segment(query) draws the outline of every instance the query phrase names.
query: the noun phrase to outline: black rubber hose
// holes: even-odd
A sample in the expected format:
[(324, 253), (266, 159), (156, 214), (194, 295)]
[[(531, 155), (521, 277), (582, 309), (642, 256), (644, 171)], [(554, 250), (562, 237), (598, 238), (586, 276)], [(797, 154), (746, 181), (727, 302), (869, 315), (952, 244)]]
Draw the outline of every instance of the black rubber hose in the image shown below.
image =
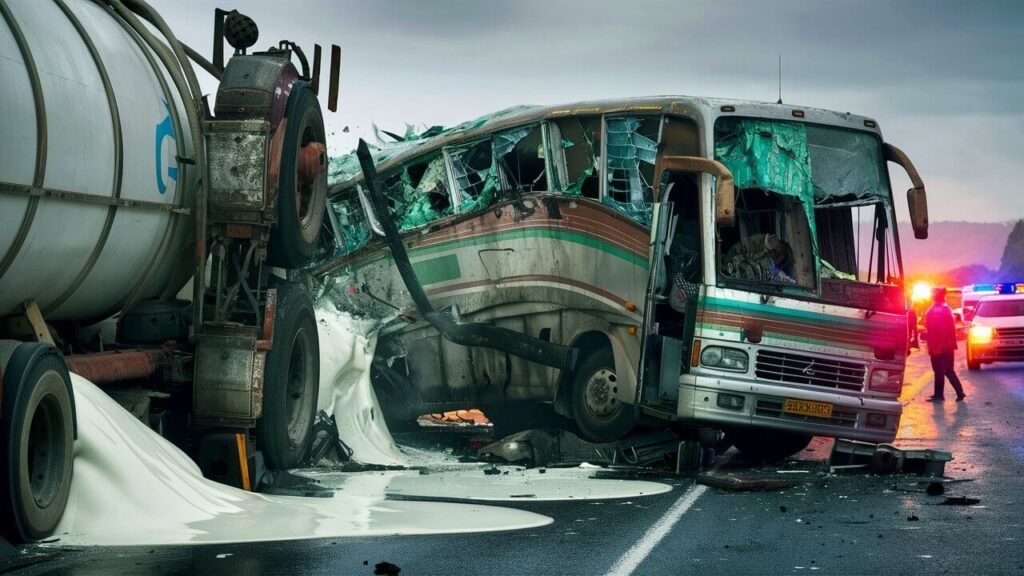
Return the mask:
[(396, 266), (410, 295), (420, 314), (446, 339), (460, 345), (487, 348), (505, 352), (535, 363), (567, 370), (574, 370), (578, 356), (578, 349), (535, 338), (509, 329), (478, 323), (457, 323), (447, 314), (434, 310), (418, 279), (394, 221), (390, 218), (387, 202), (381, 190), (380, 182), (367, 144), (361, 139), (358, 146), (357, 154), (367, 187), (373, 212), (377, 215)]

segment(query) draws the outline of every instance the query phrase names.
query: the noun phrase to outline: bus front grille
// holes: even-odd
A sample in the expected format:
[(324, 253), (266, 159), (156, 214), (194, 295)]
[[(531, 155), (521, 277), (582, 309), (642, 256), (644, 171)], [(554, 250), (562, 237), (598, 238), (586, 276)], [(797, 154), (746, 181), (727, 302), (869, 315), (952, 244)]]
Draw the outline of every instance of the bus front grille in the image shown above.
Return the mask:
[(863, 391), (866, 369), (865, 364), (809, 356), (787, 352), (760, 350), (757, 354), (755, 373), (758, 378), (783, 383), (809, 385), (855, 391)]

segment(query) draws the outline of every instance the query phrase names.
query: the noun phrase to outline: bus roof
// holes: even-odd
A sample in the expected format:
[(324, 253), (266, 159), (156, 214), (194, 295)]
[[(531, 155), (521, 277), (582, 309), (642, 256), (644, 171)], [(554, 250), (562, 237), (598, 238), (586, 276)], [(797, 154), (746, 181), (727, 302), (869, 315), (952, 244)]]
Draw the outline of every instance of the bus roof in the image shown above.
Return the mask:
[[(475, 140), (496, 132), (517, 126), (568, 117), (626, 113), (649, 114), (676, 114), (700, 120), (702, 110), (713, 110), (716, 115), (726, 113), (738, 116), (749, 116), (832, 125), (879, 133), (877, 122), (870, 118), (857, 115), (795, 105), (743, 100), (686, 96), (653, 96), (587, 101), (551, 106), (536, 106), (524, 105), (508, 108), (446, 129), (430, 136), (397, 143), (392, 153), (385, 152), (376, 156), (378, 171), (382, 173), (413, 158), (445, 147)], [(362, 181), (361, 170), (354, 175), (330, 187), (329, 196)]]

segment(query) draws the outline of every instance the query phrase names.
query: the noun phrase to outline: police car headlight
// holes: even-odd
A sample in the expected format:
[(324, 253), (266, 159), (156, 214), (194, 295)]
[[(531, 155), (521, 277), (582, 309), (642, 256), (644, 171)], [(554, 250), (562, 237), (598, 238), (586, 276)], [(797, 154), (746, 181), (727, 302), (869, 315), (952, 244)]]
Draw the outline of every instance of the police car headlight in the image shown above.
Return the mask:
[(701, 354), (701, 364), (707, 367), (740, 372), (746, 372), (749, 365), (749, 358), (746, 352), (737, 349), (712, 346), (704, 349)]

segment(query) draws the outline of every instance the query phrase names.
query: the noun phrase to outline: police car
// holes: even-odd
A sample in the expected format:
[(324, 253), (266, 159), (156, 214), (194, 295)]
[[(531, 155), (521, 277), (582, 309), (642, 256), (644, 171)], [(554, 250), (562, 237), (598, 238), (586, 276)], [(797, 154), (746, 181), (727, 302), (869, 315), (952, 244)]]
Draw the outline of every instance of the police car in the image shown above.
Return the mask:
[(986, 296), (978, 301), (968, 332), (967, 345), (967, 361), (969, 370), (977, 370), (984, 364), (995, 362), (1024, 362), (1024, 292)]

